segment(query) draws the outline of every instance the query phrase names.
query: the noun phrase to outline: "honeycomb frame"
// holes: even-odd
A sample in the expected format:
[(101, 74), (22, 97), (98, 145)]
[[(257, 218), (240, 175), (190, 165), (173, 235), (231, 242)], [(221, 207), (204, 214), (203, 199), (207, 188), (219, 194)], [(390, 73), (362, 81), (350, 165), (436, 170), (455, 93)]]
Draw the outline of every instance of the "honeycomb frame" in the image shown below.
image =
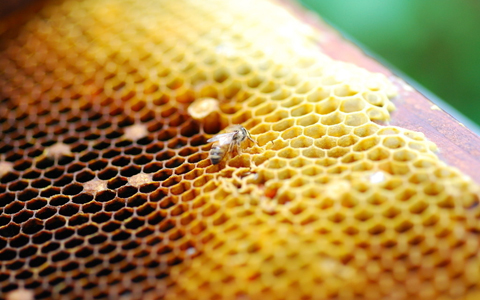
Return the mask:
[[(0, 298), (27, 290), (41, 299), (474, 299), (479, 295), (480, 273), (478, 245), (480, 186), (438, 158), (436, 146), (421, 133), (388, 124), (398, 90), (390, 78), (329, 57), (316, 43), (324, 36), (274, 1), (174, 1), (140, 2), (131, 0), (71, 1), (52, 1), (27, 23), (0, 36), (0, 160)], [(258, 144), (213, 166), (209, 159), (207, 139), (232, 124), (240, 124), (248, 129)], [(212, 113), (192, 116), (191, 104), (198, 99), (216, 99)]]

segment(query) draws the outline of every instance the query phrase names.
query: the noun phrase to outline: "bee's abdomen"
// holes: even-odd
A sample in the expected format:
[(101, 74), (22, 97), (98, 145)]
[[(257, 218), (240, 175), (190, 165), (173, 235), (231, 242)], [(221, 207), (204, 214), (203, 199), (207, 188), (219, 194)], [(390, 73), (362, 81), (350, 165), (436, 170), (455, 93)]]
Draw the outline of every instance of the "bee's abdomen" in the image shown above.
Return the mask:
[(221, 161), (225, 154), (225, 152), (222, 148), (214, 145), (210, 151), (210, 159), (212, 163), (213, 164), (217, 164)]

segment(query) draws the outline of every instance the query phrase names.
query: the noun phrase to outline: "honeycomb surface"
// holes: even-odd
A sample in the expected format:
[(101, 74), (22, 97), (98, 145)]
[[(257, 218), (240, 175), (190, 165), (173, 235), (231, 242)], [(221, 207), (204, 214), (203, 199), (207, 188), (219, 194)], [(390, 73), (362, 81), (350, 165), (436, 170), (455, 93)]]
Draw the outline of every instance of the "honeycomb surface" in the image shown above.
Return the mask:
[[(478, 299), (480, 281), (479, 234), (479, 185), (437, 158), (434, 145), (421, 133), (384, 125), (394, 107), (395, 89), (386, 77), (326, 57), (316, 45), (321, 33), (303, 24), (276, 3), (262, 0), (240, 1), (231, 0), (185, 1), (84, 0), (51, 2), (25, 25), (0, 36), (0, 298), (75, 299)], [(233, 123), (245, 126), (258, 144), (214, 166), (210, 163), (206, 140)], [(211, 112), (196, 115), (188, 107), (195, 101), (208, 101)]]

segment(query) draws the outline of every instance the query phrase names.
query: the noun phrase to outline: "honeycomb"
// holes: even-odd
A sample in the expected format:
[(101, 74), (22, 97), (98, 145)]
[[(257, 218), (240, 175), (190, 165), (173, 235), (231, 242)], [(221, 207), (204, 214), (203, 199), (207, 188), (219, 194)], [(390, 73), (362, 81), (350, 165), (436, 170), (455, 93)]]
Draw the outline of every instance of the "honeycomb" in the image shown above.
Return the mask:
[[(459, 171), (443, 163), (435, 153), (436, 147), (421, 133), (386, 125), (394, 106), (395, 86), (384, 76), (327, 57), (317, 45), (322, 33), (297, 19), (279, 3), (265, 0), (215, 0), (201, 1), (68, 0), (50, 2), (25, 24), (0, 36), (0, 299), (425, 299), (476, 299), (480, 298), (479, 217), (480, 187)], [(246, 127), (257, 143), (217, 165), (210, 164), (208, 139), (234, 123)]]

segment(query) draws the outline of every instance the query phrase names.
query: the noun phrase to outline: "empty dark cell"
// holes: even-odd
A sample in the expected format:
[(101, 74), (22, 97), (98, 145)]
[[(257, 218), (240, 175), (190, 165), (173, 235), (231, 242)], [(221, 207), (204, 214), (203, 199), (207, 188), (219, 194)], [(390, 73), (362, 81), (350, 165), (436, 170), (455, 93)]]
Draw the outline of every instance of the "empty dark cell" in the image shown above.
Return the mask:
[(74, 173), (79, 171), (85, 168), (86, 168), (86, 164), (82, 163), (77, 162), (70, 164), (67, 168), (66, 173)]
[(110, 121), (106, 120), (104, 121), (103, 121), (96, 126), (97, 128), (101, 130), (106, 129), (112, 126), (112, 123)]
[(95, 201), (100, 202), (107, 202), (115, 198), (116, 194), (115, 192), (110, 190), (105, 190), (107, 191), (102, 191), (97, 193), (95, 196)]
[(15, 193), (7, 192), (8, 193), (4, 193), (0, 194), (0, 207), (4, 207), (9, 204), (15, 201), (16, 197), (15, 198)]
[(82, 162), (88, 162), (92, 160), (97, 159), (99, 157), (99, 153), (96, 151), (90, 151), (80, 156), (79, 159)]
[[(73, 286), (65, 286), (65, 287), (59, 290), (59, 294), (62, 295), (66, 295), (72, 292), (73, 292), (74, 288)], [(79, 300), (82, 298), (74, 298), (71, 300)]]
[(110, 147), (110, 143), (108, 143), (104, 141), (101, 141), (97, 143), (92, 147), (97, 150), (102, 150), (106, 149)]
[(94, 252), (92, 248), (87, 247), (83, 247), (76, 251), (74, 255), (78, 258), (86, 258), (92, 255), (93, 255)]
[(45, 245), (41, 248), (41, 252), (45, 254), (56, 251), (56, 250), (60, 248), (61, 244), (57, 242), (49, 242), (49, 243)]
[(55, 181), (54, 180), (53, 185), (58, 187), (62, 187), (72, 182), (73, 180), (73, 176), (69, 174), (61, 177)]
[(182, 148), (188, 144), (187, 140), (184, 138), (173, 138), (167, 145), (167, 147), (171, 149), (178, 149)]
[(149, 136), (144, 137), (137, 140), (136, 143), (136, 144), (141, 145), (148, 145), (154, 141), (153, 137), (149, 135)]
[(75, 234), (75, 230), (74, 230), (70, 228), (62, 228), (55, 232), (54, 234), (54, 238), (57, 240), (62, 240), (67, 239)]
[(93, 121), (100, 120), (102, 117), (103, 116), (101, 112), (95, 111), (89, 111), (88, 114), (88, 119), (89, 121)]
[(81, 236), (86, 236), (94, 234), (98, 232), (98, 227), (94, 225), (90, 224), (86, 224), (77, 229), (77, 234)]
[(109, 238), (105, 235), (101, 234), (98, 234), (88, 239), (88, 243), (92, 245), (96, 245), (103, 244)]
[(22, 258), (27, 258), (32, 256), (36, 254), (38, 249), (36, 246), (28, 246), (28, 247), (21, 249), (19, 253), (19, 257)]
[(124, 115), (118, 122), (118, 126), (121, 127), (127, 127), (132, 125), (135, 124), (135, 119), (132, 117)]
[(17, 255), (17, 253), (15, 250), (6, 248), (0, 251), (0, 261), (10, 261), (15, 259)]
[(114, 213), (114, 219), (119, 221), (123, 221), (129, 218), (133, 215), (133, 209), (129, 208), (124, 208)]
[(125, 206), (125, 201), (122, 199), (117, 198), (107, 203), (105, 203), (105, 207), (104, 210), (108, 212), (113, 212), (117, 211), (123, 207)]
[(145, 112), (140, 116), (140, 120), (142, 123), (146, 123), (151, 121), (155, 119), (156, 115), (155, 111), (149, 110)]
[(102, 224), (101, 230), (104, 232), (109, 233), (113, 232), (118, 229), (121, 228), (122, 224), (120, 222), (116, 221), (112, 221), (107, 223), (103, 225)]
[(64, 216), (72, 216), (76, 214), (79, 210), (79, 205), (73, 204), (66, 204), (59, 209), (59, 213)]
[(142, 153), (142, 148), (134, 146), (135, 147), (130, 147), (125, 149), (124, 152), (124, 154), (129, 155), (137, 155)]
[(98, 272), (96, 274), (97, 277), (105, 277), (111, 274), (113, 271), (109, 269), (103, 269)]
[(29, 170), (25, 172), (22, 177), (25, 179), (36, 179), (40, 177), (41, 175), (41, 173), (39, 171), (35, 170)]
[(38, 179), (31, 182), (31, 186), (35, 188), (39, 188), (39, 189), (48, 187), (49, 186), (52, 184), (50, 180), (49, 180), (42, 178), (43, 179)]
[(203, 135), (199, 135), (192, 137), (190, 140), (190, 146), (196, 147), (197, 146), (202, 146), (206, 144), (207, 144), (207, 138)]
[(166, 180), (173, 174), (173, 170), (167, 169), (166, 169), (158, 172), (153, 175), (152, 178), (155, 181), (159, 181), (161, 182)]
[(138, 216), (146, 216), (150, 214), (151, 213), (156, 210), (156, 205), (153, 204), (155, 203), (147, 203), (141, 206), (136, 209), (136, 212)]
[(0, 184), (0, 194), (1, 194), (5, 193), (7, 189), (7, 185), (5, 184)]
[[(161, 264), (159, 264), (161, 263), (157, 261), (153, 261), (153, 260), (149, 262), (144, 266), (150, 269), (153, 269), (158, 270)], [(156, 278), (159, 278), (157, 274)], [(163, 278), (165, 277), (162, 277), (159, 279)], [(165, 276), (167, 276), (166, 273)]]
[(36, 161), (35, 167), (39, 169), (46, 169), (52, 167), (54, 165), (54, 161), (51, 159), (47, 157), (44, 157)]
[(9, 214), (15, 214), (17, 213), (24, 208), (25, 204), (23, 202), (17, 201), (15, 201), (5, 206), (4, 213)]
[(99, 203), (93, 202), (91, 202), (84, 205), (83, 205), (82, 209), (84, 213), (94, 213), (98, 212), (102, 210), (102, 205)]
[(0, 183), (7, 183), (12, 182), (18, 179), (21, 176), (16, 172), (8, 172), (8, 173), (3, 175), (0, 180)]
[(72, 202), (78, 204), (84, 204), (89, 202), (93, 200), (93, 195), (85, 193), (81, 193), (81, 194), (76, 195), (72, 197)]
[(78, 142), (79, 138), (78, 136), (67, 136), (69, 137), (64, 137), (63, 139), (63, 143), (66, 144), (73, 144), (77, 142)]
[(120, 231), (116, 231), (114, 235), (113, 233), (113, 236), (111, 236), (112, 241), (116, 242), (117, 241), (122, 241), (129, 240), (131, 238), (131, 234), (128, 232), (121, 230)]
[(79, 142), (76, 144), (72, 145), (71, 150), (71, 152), (75, 153), (79, 153), (84, 151), (89, 148), (87, 143)]
[(56, 136), (60, 136), (68, 132), (69, 131), (68, 128), (64, 127), (57, 127), (57, 129), (56, 127), (54, 131), (53, 129), (53, 134)]
[(15, 248), (19, 248), (23, 247), (28, 244), (30, 240), (29, 236), (28, 236), (24, 234), (20, 234), (14, 237), (15, 238), (10, 239), (8, 243), (10, 247)]
[(136, 241), (128, 240), (127, 242), (122, 245), (122, 249), (125, 250), (131, 250), (137, 248), (139, 248), (137, 247), (141, 245)]
[(135, 175), (140, 173), (141, 172), (141, 168), (140, 166), (132, 165), (130, 166), (128, 166), (121, 169), (120, 174), (123, 176), (127, 177), (131, 177)]
[(163, 149), (164, 149), (164, 143), (160, 142), (156, 142), (155, 144), (150, 144), (152, 145), (147, 146), (145, 152), (148, 153), (153, 154), (157, 153)]
[(79, 133), (85, 132), (89, 130), (91, 128), (90, 126), (86, 124), (82, 124), (77, 122), (76, 124), (75, 131)]
[(70, 200), (71, 199), (67, 196), (61, 195), (57, 195), (53, 197), (52, 197), (50, 201), (49, 202), (50, 205), (55, 206), (61, 206), (69, 202)]
[(136, 165), (144, 165), (152, 161), (153, 160), (153, 156), (151, 155), (139, 155), (135, 157), (134, 156), (133, 163)]
[(46, 199), (42, 198), (36, 198), (31, 200), (26, 203), (26, 208), (30, 210), (38, 210), (46, 206), (48, 202), (47, 201)]
[(24, 210), (15, 215), (12, 220), (14, 220), (12, 221), (18, 224), (21, 224), (25, 222), (30, 219), (33, 215), (33, 212), (28, 210)]
[(46, 231), (42, 231), (32, 236), (32, 242), (35, 244), (43, 244), (47, 242), (52, 239), (53, 236), (51, 232)]
[(75, 157), (72, 155), (66, 156), (64, 155), (57, 159), (57, 164), (63, 166), (67, 165), (74, 161)]
[(23, 153), (16, 151), (17, 152), (12, 152), (8, 155), (5, 158), (6, 161), (10, 162), (15, 163), (22, 159), (23, 155)]
[(157, 254), (162, 255), (167, 254), (173, 252), (173, 250), (171, 246), (167, 245), (163, 245), (158, 249)]
[(107, 186), (110, 189), (114, 190), (126, 185), (128, 182), (128, 180), (124, 177), (119, 177), (112, 179), (108, 181)]
[(11, 221), (12, 217), (8, 215), (2, 214), (0, 214), (0, 227), (5, 225), (7, 224)]
[(76, 195), (83, 191), (83, 187), (81, 184), (77, 183), (73, 183), (68, 185), (63, 188), (63, 194), (68, 195)]
[(116, 245), (110, 244), (104, 244), (106, 245), (102, 245), (98, 252), (101, 254), (107, 254), (112, 252), (117, 248)]
[(95, 174), (91, 171), (89, 170), (85, 170), (81, 172), (80, 172), (74, 176), (77, 182), (84, 183), (89, 181), (95, 178)]
[(18, 130), (19, 129), (12, 124), (7, 124), (6, 126), (2, 126), (4, 127), (0, 130), (2, 131), (4, 135), (6, 135), (13, 132)]
[(130, 207), (138, 207), (142, 205), (148, 201), (148, 199), (146, 195), (143, 195), (139, 194), (137, 195), (136, 195), (127, 200), (127, 206)]
[(171, 258), (168, 262), (167, 260), (167, 264), (170, 266), (173, 266), (181, 264), (183, 261), (184, 260), (178, 257), (175, 257)]
[(60, 194), (61, 190), (60, 188), (56, 187), (49, 187), (51, 188), (44, 189), (40, 194), (40, 196), (45, 197), (51, 197)]
[(33, 143), (31, 143), (27, 141), (20, 141), (19, 146), (18, 144), (18, 148), (25, 150), (26, 149), (34, 147), (35, 144)]
[(13, 168), (18, 171), (24, 171), (32, 166), (32, 161), (30, 160), (25, 159), (21, 159), (15, 163)]
[(49, 169), (44, 172), (44, 176), (51, 179), (55, 179), (60, 177), (61, 176), (65, 173), (65, 169), (61, 167), (54, 167)]
[(84, 240), (82, 239), (77, 238), (73, 238), (69, 240), (65, 243), (65, 248), (69, 249), (77, 247), (83, 244)]
[(116, 139), (122, 136), (123, 134), (120, 130), (116, 129), (112, 129), (108, 131), (105, 136), (108, 139)]
[(46, 257), (42, 256), (36, 256), (32, 258), (30, 258), (29, 263), (29, 267), (31, 268), (35, 268), (39, 267), (45, 263), (46, 263), (47, 259)]
[(119, 150), (113, 149), (111, 149), (102, 154), (102, 157), (106, 159), (108, 159), (116, 157), (122, 154), (121, 153)]
[(92, 171), (97, 171), (102, 170), (106, 168), (108, 164), (108, 160), (104, 159), (100, 159), (89, 163), (88, 166)]
[(120, 269), (120, 272), (125, 273), (127, 273), (131, 271), (136, 269), (136, 265), (132, 264), (133, 263), (129, 263), (127, 264)]
[(21, 273), (16, 274), (15, 279), (20, 280), (25, 280), (30, 278), (34, 275), (33, 274), (31, 271), (27, 270), (24, 270), (20, 272)]
[(117, 193), (118, 195), (118, 197), (125, 198), (131, 197), (131, 196), (135, 195), (138, 191), (139, 190), (135, 187), (133, 186), (124, 186), (120, 188)]
[(71, 150), (74, 153), (79, 153), (85, 151), (87, 148), (88, 150), (88, 144), (83, 142), (79, 142), (76, 144), (72, 145)]
[(156, 190), (160, 185), (159, 183), (155, 182), (154, 183), (150, 183), (140, 186), (139, 191), (146, 194), (150, 193)]
[(130, 164), (130, 157), (122, 155), (123, 156), (118, 156), (113, 159), (111, 163), (112, 163), (112, 165), (121, 167), (128, 166), (126, 165)]
[(95, 132), (92, 132), (90, 133), (86, 135), (85, 135), (84, 139), (88, 141), (96, 140), (101, 136), (100, 134)]
[(89, 222), (89, 219), (87, 215), (83, 214), (77, 214), (68, 219), (68, 226), (79, 226), (81, 225)]
[(18, 180), (14, 182), (13, 182), (8, 185), (8, 189), (11, 191), (21, 191), (27, 188), (28, 186), (28, 181), (24, 180)]
[(18, 194), (18, 200), (23, 201), (27, 201), (32, 199), (36, 197), (38, 194), (39, 193), (38, 190), (29, 188), (30, 189), (26, 189), (19, 193)]
[(177, 134), (177, 130), (174, 128), (170, 128), (168, 129), (164, 129), (159, 132), (157, 136), (157, 139), (161, 141), (168, 141), (175, 137)]
[(4, 237), (9, 238), (16, 236), (20, 231), (20, 226), (14, 223), (13, 223), (8, 224), (8, 225), (0, 227), (0, 236)]
[(44, 223), (42, 220), (38, 219), (34, 218), (36, 219), (31, 219), (26, 222), (22, 225), (22, 232), (26, 234), (34, 234), (44, 229)]
[(39, 276), (44, 277), (46, 277), (56, 272), (56, 268), (55, 268), (51, 266), (47, 266), (46, 268), (39, 272)]
[(2, 142), (0, 142), (0, 153), (6, 153), (10, 151), (14, 148), (11, 144), (7, 144)]
[(137, 218), (132, 218), (130, 219), (125, 224), (125, 228), (129, 229), (133, 229), (134, 230), (139, 228), (145, 225), (145, 220), (144, 220)]
[(54, 216), (46, 221), (45, 224), (45, 228), (48, 230), (52, 230), (64, 227), (66, 224), (66, 220), (64, 217), (60, 216)]
[(47, 140), (45, 140), (40, 143), (42, 146), (46, 148), (51, 146), (57, 143), (57, 141), (49, 139)]
[(154, 232), (151, 228), (145, 227), (147, 228), (142, 228), (141, 230), (137, 231), (135, 235), (137, 239), (138, 238), (143, 238), (148, 236), (154, 233)]
[(14, 148), (11, 144), (7, 144), (2, 142), (1, 144), (0, 142), (0, 153), (6, 153), (10, 151)]
[(61, 271), (64, 272), (69, 272), (75, 270), (79, 268), (79, 264), (76, 262), (70, 262), (68, 263), (61, 268)]
[(61, 250), (57, 252), (52, 256), (52, 262), (56, 262), (63, 261), (70, 258), (70, 253), (66, 251), (62, 250)]
[(143, 169), (144, 173), (152, 173), (157, 172), (157, 171), (162, 169), (163, 167), (163, 163), (159, 162), (153, 162), (146, 165), (145, 165)]
[(105, 169), (98, 173), (98, 178), (101, 180), (109, 180), (113, 178), (118, 175), (118, 171), (116, 168), (112, 167), (109, 167)]
[(57, 209), (53, 207), (47, 206), (43, 208), (42, 208), (34, 214), (37, 218), (45, 220), (48, 219), (57, 213)]
[(49, 134), (45, 131), (40, 130), (36, 129), (38, 130), (34, 130), (34, 132), (32, 136), (32, 138), (37, 139), (43, 138), (44, 137), (48, 135)]
[(147, 278), (143, 275), (137, 275), (139, 276), (134, 276), (136, 277), (132, 278), (132, 282), (138, 283), (143, 281)]

